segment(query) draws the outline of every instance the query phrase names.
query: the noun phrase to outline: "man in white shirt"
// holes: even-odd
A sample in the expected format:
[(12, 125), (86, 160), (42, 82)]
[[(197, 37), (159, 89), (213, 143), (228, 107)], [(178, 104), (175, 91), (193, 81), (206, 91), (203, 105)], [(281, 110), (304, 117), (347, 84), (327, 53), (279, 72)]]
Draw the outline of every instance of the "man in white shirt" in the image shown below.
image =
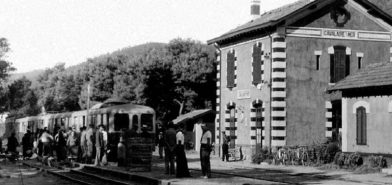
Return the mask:
[(202, 123), (201, 125), (203, 130), (203, 134), (201, 139), (200, 156), (201, 166), (203, 177), (204, 178), (210, 178), (211, 176), (210, 158), (211, 148), (212, 135), (208, 128), (207, 128), (205, 123)]

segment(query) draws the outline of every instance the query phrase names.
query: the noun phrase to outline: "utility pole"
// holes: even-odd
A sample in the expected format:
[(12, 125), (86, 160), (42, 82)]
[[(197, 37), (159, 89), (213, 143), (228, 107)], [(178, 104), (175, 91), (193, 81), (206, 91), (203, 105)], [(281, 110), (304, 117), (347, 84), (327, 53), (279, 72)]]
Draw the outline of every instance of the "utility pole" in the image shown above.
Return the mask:
[(90, 110), (90, 83), (89, 81), (87, 88), (87, 115), (86, 119), (87, 125), (88, 126), (90, 125), (90, 121), (89, 116), (90, 118), (89, 114)]

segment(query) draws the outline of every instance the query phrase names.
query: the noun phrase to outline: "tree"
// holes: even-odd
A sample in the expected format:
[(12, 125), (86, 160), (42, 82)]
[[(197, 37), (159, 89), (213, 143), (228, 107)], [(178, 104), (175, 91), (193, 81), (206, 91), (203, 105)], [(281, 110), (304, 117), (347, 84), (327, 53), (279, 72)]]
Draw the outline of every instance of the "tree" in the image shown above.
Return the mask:
[(22, 78), (15, 81), (11, 84), (8, 86), (7, 99), (7, 110), (10, 112), (25, 116), (34, 115), (38, 114), (40, 110), (37, 104), (38, 100), (38, 98), (34, 92), (30, 87), (31, 87), (31, 81), (26, 78), (27, 77), (22, 77)]
[(9, 44), (6, 38), (0, 38), (0, 82), (2, 82), (8, 78), (9, 76), (9, 72), (16, 70), (14, 69), (16, 68), (12, 67), (11, 63), (5, 60), (6, 54), (6, 53), (10, 51)]
[(190, 111), (196, 108), (211, 108), (216, 98), (215, 94), (216, 88), (216, 72), (215, 68), (216, 64), (215, 60), (214, 51), (212, 47), (202, 44), (200, 42), (189, 39), (182, 39), (178, 38), (173, 40), (167, 45), (168, 59), (171, 63), (171, 69), (173, 73), (173, 80), (175, 84), (175, 96), (173, 100), (179, 105), (179, 116), (185, 111)]
[(0, 111), (2, 112), (7, 111), (8, 107), (7, 102), (7, 88), (5, 84), (4, 83), (8, 78), (10, 72), (15, 70), (11, 63), (6, 60), (6, 55), (10, 50), (9, 44), (6, 38), (0, 38)]

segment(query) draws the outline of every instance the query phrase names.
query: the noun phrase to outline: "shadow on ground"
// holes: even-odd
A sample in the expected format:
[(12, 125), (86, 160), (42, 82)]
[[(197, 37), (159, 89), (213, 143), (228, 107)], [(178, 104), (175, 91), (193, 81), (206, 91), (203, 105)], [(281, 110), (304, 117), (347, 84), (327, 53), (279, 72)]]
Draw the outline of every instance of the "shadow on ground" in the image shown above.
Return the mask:
[[(291, 170), (270, 169), (252, 168), (242, 168), (220, 169), (215, 169), (212, 165), (212, 174), (213, 178), (232, 178), (237, 177), (250, 178), (254, 179), (271, 181), (275, 182), (293, 184), (317, 184), (320, 182), (330, 180), (342, 180), (342, 175), (327, 175), (326, 172), (302, 173), (295, 173)], [(153, 171), (160, 171), (163, 173), (165, 172), (163, 159), (155, 158), (153, 164), (154, 164)], [(191, 169), (192, 178), (199, 178), (201, 175), (200, 169)], [(161, 175), (156, 174), (159, 175), (155, 178), (164, 179), (170, 179), (175, 178), (175, 176)], [(199, 162), (199, 159), (188, 159), (188, 164), (190, 163)]]

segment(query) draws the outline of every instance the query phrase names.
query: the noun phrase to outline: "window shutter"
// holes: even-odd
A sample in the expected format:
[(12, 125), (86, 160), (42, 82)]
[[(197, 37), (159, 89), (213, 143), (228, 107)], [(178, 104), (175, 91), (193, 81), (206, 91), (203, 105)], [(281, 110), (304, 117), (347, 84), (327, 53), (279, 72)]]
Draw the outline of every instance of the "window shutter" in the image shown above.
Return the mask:
[(362, 107), (361, 111), (362, 115), (361, 124), (362, 122), (362, 144), (366, 145), (365, 144), (367, 143), (367, 132), (366, 134), (367, 130), (366, 116), (366, 112), (365, 108)]
[(360, 145), (366, 145), (367, 141), (367, 131), (366, 114), (366, 110), (364, 107), (360, 107), (356, 109), (357, 123), (357, 144)]
[(330, 56), (330, 82), (333, 83), (335, 82), (335, 73), (334, 75), (335, 71), (335, 67), (334, 62), (335, 64), (334, 56), (332, 53)]
[(348, 76), (350, 73), (350, 55), (346, 55), (345, 62), (345, 73), (344, 77)]
[(262, 82), (262, 78), (261, 77), (262, 73), (261, 68), (262, 62), (261, 58), (263, 54), (262, 47), (262, 45), (260, 44), (255, 44), (253, 47), (253, 60), (252, 64), (253, 70), (252, 74), (253, 78), (252, 84), (255, 85), (259, 84)]
[(359, 107), (356, 111), (357, 122), (356, 120), (357, 126), (356, 124), (357, 128), (357, 135), (356, 133), (357, 138), (356, 136), (357, 145), (360, 145), (362, 141), (361, 132), (362, 125), (361, 124), (361, 116)]
[(235, 67), (235, 54), (234, 49), (231, 53), (230, 50), (227, 54), (227, 86), (228, 88), (232, 88), (234, 87), (234, 83)]

